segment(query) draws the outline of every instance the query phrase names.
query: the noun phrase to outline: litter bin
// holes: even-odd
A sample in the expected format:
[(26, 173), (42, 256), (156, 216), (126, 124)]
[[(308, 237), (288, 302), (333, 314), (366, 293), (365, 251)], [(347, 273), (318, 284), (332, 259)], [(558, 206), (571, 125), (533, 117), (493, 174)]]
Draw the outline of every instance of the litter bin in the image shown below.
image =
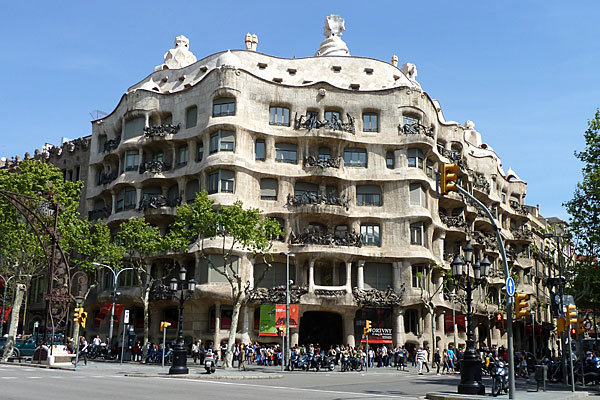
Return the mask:
[(548, 368), (547, 365), (536, 365), (535, 368), (536, 391), (539, 391), (540, 386), (542, 387), (544, 392), (546, 391), (546, 387), (547, 373)]

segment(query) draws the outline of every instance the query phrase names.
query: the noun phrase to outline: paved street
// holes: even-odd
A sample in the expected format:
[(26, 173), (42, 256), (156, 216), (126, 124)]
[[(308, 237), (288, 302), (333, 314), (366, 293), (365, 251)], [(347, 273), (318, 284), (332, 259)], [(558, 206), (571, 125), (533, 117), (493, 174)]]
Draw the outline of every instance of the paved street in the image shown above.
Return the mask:
[[(106, 399), (108, 395), (128, 399), (196, 399), (207, 396), (217, 400), (284, 398), (325, 399), (407, 398), (412, 399), (420, 398), (428, 392), (441, 391), (455, 392), (459, 376), (437, 376), (433, 374), (417, 375), (413, 372), (398, 372), (394, 369), (376, 369), (366, 373), (342, 372), (297, 372), (280, 374), (278, 369), (271, 367), (267, 369), (258, 367), (242, 375), (249, 379), (242, 380), (237, 372), (219, 372), (209, 378), (198, 368), (192, 368), (190, 378), (174, 378), (166, 376), (167, 368), (163, 370), (158, 366), (124, 365), (91, 362), (75, 371), (70, 371), (8, 365), (0, 365), (0, 400), (58, 399), (64, 400), (97, 399)], [(525, 394), (526, 386), (523, 381), (519, 381), (520, 393)], [(550, 400), (541, 391), (535, 398)], [(230, 379), (213, 379), (229, 375)], [(272, 379), (251, 379), (259, 377)]]

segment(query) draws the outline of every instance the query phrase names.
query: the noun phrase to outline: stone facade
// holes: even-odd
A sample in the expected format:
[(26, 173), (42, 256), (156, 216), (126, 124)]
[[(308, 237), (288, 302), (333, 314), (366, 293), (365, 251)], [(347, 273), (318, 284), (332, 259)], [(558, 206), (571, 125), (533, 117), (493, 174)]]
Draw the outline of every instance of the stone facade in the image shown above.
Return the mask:
[[(543, 217), (533, 216), (524, 203), (526, 184), (510, 169), (505, 173), (499, 157), (470, 122), (446, 121), (439, 102), (429, 97), (416, 80), (417, 70), (413, 63), (398, 69), (398, 56), (392, 58), (392, 63), (350, 55), (346, 45), (336, 34), (345, 29), (343, 19), (327, 17), (324, 41), (315, 57), (283, 59), (256, 52), (257, 35), (246, 35), (246, 50), (219, 52), (187, 65), (187, 60), (196, 59), (188, 50), (189, 42), (165, 55), (165, 63), (145, 79), (128, 89), (113, 112), (92, 124), (86, 205), (90, 218), (100, 218), (115, 229), (121, 221), (143, 215), (164, 232), (175, 214), (174, 205), (193, 200), (197, 192), (205, 188), (215, 202), (227, 205), (241, 199), (245, 206), (260, 207), (266, 216), (277, 218), (288, 233), (275, 243), (276, 253), (292, 253), (293, 299), (300, 304), (300, 328), (291, 330), (293, 344), (312, 338), (307, 321), (323, 323), (322, 330), (335, 332), (320, 341), (359, 344), (365, 317), (383, 315), (379, 327), (391, 328), (393, 344), (406, 343), (445, 347), (454, 340), (453, 332), (459, 324), (457, 342), (465, 343), (460, 316), (465, 314), (461, 291), (455, 296), (441, 288), (452, 257), (469, 239), (480, 257), (487, 255), (493, 261), (487, 288), (475, 292), (475, 334), (481, 344), (501, 344), (507, 339), (505, 333), (492, 326), (492, 316), (499, 308), (504, 279), (491, 224), (477, 208), (455, 192), (436, 199), (435, 173), (443, 163), (458, 163), (462, 185), (493, 211), (507, 245), (511, 266), (519, 277), (517, 290), (546, 299), (549, 293), (543, 279), (533, 278), (532, 266), (537, 264), (528, 248), (532, 242), (531, 225), (544, 225)], [(175, 257), (198, 282), (194, 298), (185, 304), (184, 335), (218, 343), (226, 337), (230, 308), (228, 284), (205, 267), (197, 253), (182, 254)], [(285, 284), (285, 255), (275, 255), (275, 266), (241, 315), (238, 340), (273, 342), (274, 338), (258, 337), (258, 307), (262, 303), (281, 302), (281, 290), (272, 288)], [(160, 295), (158, 286), (151, 306), (151, 339), (158, 340), (160, 320), (177, 320), (176, 303)], [(102, 304), (109, 302), (110, 286), (107, 279), (85, 306), (96, 319), (87, 332), (106, 332), (108, 318), (102, 318)], [(133, 280), (124, 273), (119, 301), (129, 308), (140, 333), (141, 306)], [(250, 281), (254, 281), (256, 264), (251, 254), (239, 254), (238, 269)], [(149, 259), (153, 275), (168, 279), (167, 266), (173, 263), (165, 258)], [(167, 54), (184, 53), (181, 69), (170, 69)], [(541, 303), (540, 321), (552, 322)], [(452, 308), (459, 316), (458, 323), (452, 323)], [(207, 246), (207, 253), (217, 253), (219, 248)]]

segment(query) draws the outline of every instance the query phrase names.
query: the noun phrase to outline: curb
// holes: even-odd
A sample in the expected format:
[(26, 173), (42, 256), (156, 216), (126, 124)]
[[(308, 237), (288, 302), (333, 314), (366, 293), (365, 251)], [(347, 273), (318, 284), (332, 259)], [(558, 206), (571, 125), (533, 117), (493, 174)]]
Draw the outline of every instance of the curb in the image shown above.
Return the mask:
[(50, 369), (69, 371), (76, 371), (75, 369), (71, 367), (55, 365), (35, 364), (31, 363), (31, 364), (20, 363), (4, 362), (0, 362), (0, 365), (7, 365), (23, 367), (28, 367)]
[[(430, 392), (425, 395), (425, 399), (432, 400), (478, 400), (489, 399), (491, 395), (473, 395), (444, 392)], [(545, 392), (524, 392), (527, 394), (539, 393), (539, 395), (533, 395), (541, 397), (551, 393), (559, 393), (564, 395), (556, 398), (562, 400), (575, 400), (584, 399), (589, 396), (589, 392), (585, 391), (576, 392), (552, 391)], [(500, 398), (507, 398), (507, 395), (497, 397)], [(523, 394), (518, 392), (516, 393)]]
[(210, 380), (248, 380), (271, 379), (279, 379), (284, 377), (280, 374), (258, 375), (218, 375), (198, 374), (176, 375), (161, 375), (141, 374), (137, 374), (124, 374), (128, 377), (145, 378), (164, 378), (187, 379)]

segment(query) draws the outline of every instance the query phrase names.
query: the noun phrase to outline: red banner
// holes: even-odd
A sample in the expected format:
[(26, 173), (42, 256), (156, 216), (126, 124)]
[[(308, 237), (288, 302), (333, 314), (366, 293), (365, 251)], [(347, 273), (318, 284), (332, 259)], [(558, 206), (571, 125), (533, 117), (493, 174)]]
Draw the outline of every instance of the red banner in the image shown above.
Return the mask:
[(9, 306), (4, 309), (4, 313), (3, 318), (4, 323), (7, 323), (9, 317), (12, 309), (13, 308)]
[[(451, 315), (445, 315), (444, 317), (445, 333), (453, 333), (454, 331), (454, 325), (453, 316)], [(465, 316), (463, 315), (456, 315), (455, 318), (458, 332), (466, 332)]]
[[(276, 304), (276, 321), (275, 326), (278, 328), (285, 328), (286, 324), (286, 304)], [(290, 304), (289, 313), (289, 328), (298, 328), (299, 314), (299, 304)]]

